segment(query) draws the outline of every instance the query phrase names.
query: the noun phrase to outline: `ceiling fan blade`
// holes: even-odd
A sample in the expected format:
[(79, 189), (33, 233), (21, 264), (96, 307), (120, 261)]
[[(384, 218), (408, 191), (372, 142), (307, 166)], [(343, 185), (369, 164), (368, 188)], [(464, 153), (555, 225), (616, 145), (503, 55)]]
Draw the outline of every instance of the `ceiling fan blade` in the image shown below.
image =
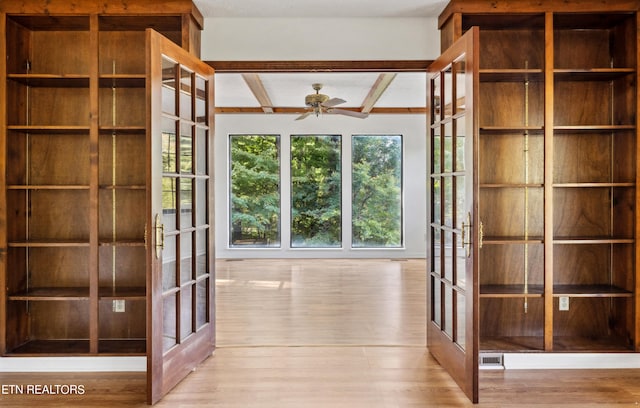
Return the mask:
[(342, 109), (330, 109), (326, 111), (328, 112), (327, 113), (335, 114), (339, 114), (363, 119), (368, 117), (368, 115), (370, 114), (361, 112)]
[(325, 107), (332, 107), (346, 102), (346, 101), (340, 98), (332, 98), (320, 104)]
[(300, 120), (304, 119), (313, 113), (312, 111), (307, 111), (309, 112), (306, 112), (296, 118), (295, 120)]

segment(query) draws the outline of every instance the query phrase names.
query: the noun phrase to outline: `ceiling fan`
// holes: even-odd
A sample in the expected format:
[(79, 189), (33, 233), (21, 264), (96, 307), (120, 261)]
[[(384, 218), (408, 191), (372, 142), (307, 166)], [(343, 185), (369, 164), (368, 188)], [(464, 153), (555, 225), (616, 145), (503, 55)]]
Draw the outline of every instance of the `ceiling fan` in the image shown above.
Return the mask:
[(309, 108), (305, 113), (296, 118), (296, 120), (301, 120), (313, 114), (317, 116), (324, 113), (333, 114), (339, 114), (359, 118), (364, 118), (368, 117), (368, 113), (364, 113), (360, 112), (343, 109), (334, 108), (334, 106), (347, 102), (340, 98), (331, 98), (327, 95), (321, 94), (319, 92), (323, 85), (319, 83), (314, 83), (312, 86), (316, 93), (307, 95), (305, 98), (305, 103)]

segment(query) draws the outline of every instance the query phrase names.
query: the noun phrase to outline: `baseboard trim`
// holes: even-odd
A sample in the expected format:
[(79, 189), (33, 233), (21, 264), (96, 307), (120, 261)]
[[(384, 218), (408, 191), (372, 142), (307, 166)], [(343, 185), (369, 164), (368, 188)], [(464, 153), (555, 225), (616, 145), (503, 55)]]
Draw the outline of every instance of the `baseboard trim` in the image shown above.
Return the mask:
[(0, 358), (0, 372), (145, 372), (147, 368), (146, 356), (128, 357), (98, 357), (8, 357)]
[(640, 353), (505, 353), (503, 357), (504, 369), (608, 369), (635, 369), (640, 368)]

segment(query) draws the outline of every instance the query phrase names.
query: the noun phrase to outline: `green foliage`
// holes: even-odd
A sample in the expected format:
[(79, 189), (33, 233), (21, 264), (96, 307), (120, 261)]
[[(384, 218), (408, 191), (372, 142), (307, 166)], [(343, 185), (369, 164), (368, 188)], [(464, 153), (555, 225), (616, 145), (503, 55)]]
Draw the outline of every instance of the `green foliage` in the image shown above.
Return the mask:
[(352, 146), (352, 242), (354, 247), (399, 247), (402, 243), (402, 140), (400, 136), (354, 136)]
[(231, 160), (231, 211), (232, 245), (279, 246), (280, 240), (279, 224), (280, 220), (280, 212), (279, 137), (271, 135), (230, 136)]
[(341, 143), (340, 136), (291, 136), (291, 177), (292, 183), (291, 196), (291, 210), (292, 214), (291, 229), (291, 235), (292, 247), (339, 247), (341, 243)]

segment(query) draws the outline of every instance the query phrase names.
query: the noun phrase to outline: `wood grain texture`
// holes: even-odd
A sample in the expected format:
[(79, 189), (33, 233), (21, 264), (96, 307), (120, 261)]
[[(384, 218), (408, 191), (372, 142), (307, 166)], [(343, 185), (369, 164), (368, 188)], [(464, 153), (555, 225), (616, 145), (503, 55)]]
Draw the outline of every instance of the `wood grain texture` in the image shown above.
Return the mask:
[[(353, 344), (335, 345), (301, 345), (308, 337), (302, 333), (330, 330), (334, 323), (326, 321), (318, 328), (322, 319), (314, 318), (309, 306), (315, 303), (326, 314), (339, 314), (350, 320), (349, 313), (370, 315), (372, 323), (382, 323), (384, 314), (395, 316), (399, 331), (411, 331), (406, 325), (415, 319), (424, 322), (425, 286), (424, 278), (425, 260), (392, 261), (384, 260), (289, 260), (250, 260), (231, 262), (218, 260), (218, 333), (223, 335), (213, 356), (203, 363), (159, 403), (155, 407), (239, 407), (281, 408), (346, 407), (389, 408), (472, 407), (454, 382), (430, 355), (424, 344), (424, 335), (420, 336), (421, 344), (412, 345), (399, 343), (393, 346), (357, 345), (359, 326), (342, 326), (345, 337), (352, 338)], [(628, 407), (640, 403), (640, 370), (510, 370), (480, 372), (480, 407), (581, 407)], [(0, 384), (67, 384), (84, 385), (84, 395), (0, 395), (0, 406), (23, 407), (145, 407), (145, 373), (0, 373)], [(288, 329), (299, 334), (295, 339), (274, 319), (278, 316), (283, 320), (300, 316)], [(283, 343), (290, 342), (290, 346), (259, 346), (259, 337)], [(245, 326), (244, 334), (224, 330), (233, 321), (235, 327)], [(251, 326), (261, 327), (253, 331), (254, 343), (249, 342), (246, 335)], [(395, 299), (398, 291), (405, 292), (404, 300)], [(396, 341), (396, 336), (387, 336), (386, 342)], [(418, 337), (409, 337), (408, 341), (418, 341)], [(372, 302), (385, 307), (373, 308)], [(380, 324), (380, 331), (389, 331)], [(400, 308), (390, 306), (399, 302)]]

